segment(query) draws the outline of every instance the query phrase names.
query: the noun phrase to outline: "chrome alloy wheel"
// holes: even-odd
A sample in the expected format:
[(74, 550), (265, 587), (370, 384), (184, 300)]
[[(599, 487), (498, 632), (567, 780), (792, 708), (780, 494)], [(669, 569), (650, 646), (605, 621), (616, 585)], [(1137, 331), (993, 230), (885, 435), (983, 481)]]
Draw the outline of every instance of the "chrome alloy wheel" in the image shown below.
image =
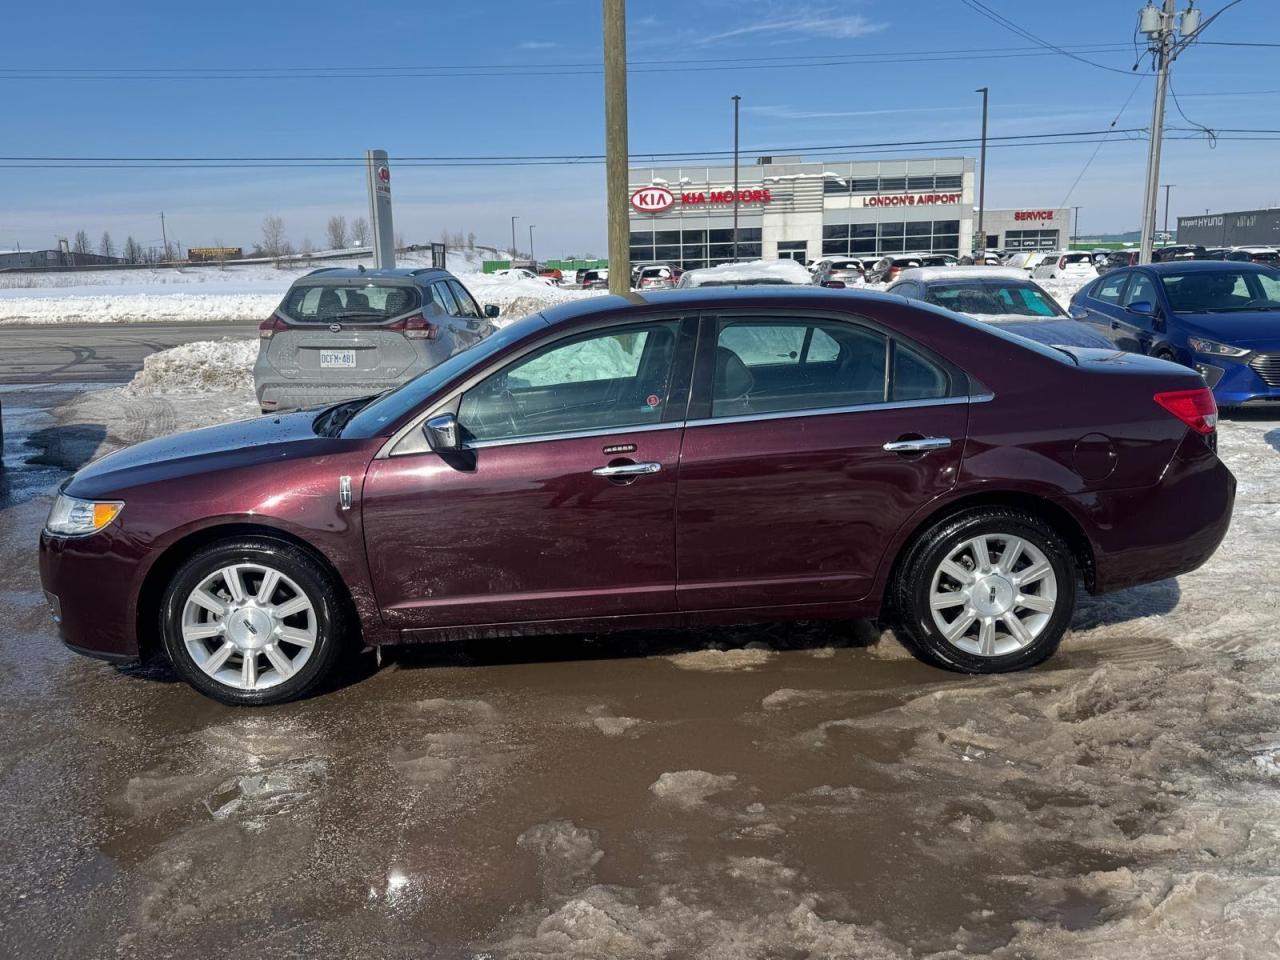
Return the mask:
[(996, 533), (982, 535), (963, 542), (949, 553), (932, 574), (929, 603), (935, 627), (951, 645), (969, 654), (987, 658), (1004, 656), (1027, 648), (1044, 630), (1057, 607), (1057, 576), (1045, 553), (1029, 541), (1016, 536)]
[(187, 597), (182, 611), (181, 628), (183, 644), (197, 666), (217, 682), (239, 690), (259, 690), (275, 686), (296, 674), (312, 655), (317, 639), (317, 615), (311, 600), (293, 580), (271, 567), (245, 562), (223, 567), (203, 579)]

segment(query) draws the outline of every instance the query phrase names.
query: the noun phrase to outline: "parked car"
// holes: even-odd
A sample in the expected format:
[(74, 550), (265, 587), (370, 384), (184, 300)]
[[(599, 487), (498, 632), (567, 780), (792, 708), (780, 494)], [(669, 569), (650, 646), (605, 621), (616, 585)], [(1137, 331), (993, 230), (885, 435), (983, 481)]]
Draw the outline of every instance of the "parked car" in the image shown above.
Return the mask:
[(1103, 263), (1099, 265), (1097, 269), (1100, 274), (1108, 272), (1112, 270), (1130, 267), (1138, 264), (1139, 253), (1138, 249), (1126, 250), (1113, 250)]
[(575, 270), (574, 283), (580, 286), (583, 282), (585, 275), (590, 271), (586, 268), (579, 268)]
[(1146, 354), (1193, 367), (1202, 374), (1221, 406), (1277, 404), (1280, 400), (1280, 270), (1257, 264), (1202, 260), (1155, 264), (1109, 273), (1078, 291), (1071, 301), (1069, 315), (1094, 327), (1122, 350)]
[(924, 265), (922, 257), (918, 256), (893, 255), (880, 258), (870, 268), (865, 271), (864, 277), (867, 283), (884, 283), (891, 282), (903, 270)]
[(1154, 249), (1152, 255), (1153, 262), (1166, 262), (1205, 259), (1206, 248), (1200, 245), (1178, 244), (1168, 244)]
[(862, 261), (852, 258), (834, 258), (824, 261), (823, 268), (815, 275), (815, 282), (820, 285), (825, 285), (834, 281), (838, 281), (846, 286), (861, 284), (864, 278), (864, 267)]
[(1227, 259), (1227, 255), (1231, 248), (1221, 247), (1215, 247), (1211, 248), (1206, 248), (1202, 259), (1222, 260)]
[(1054, 253), (1043, 254), (1031, 271), (1031, 278), (1036, 279), (1065, 279), (1097, 276), (1091, 253), (1066, 251)]
[(591, 269), (585, 271), (579, 281), (580, 286), (584, 289), (604, 289), (608, 287), (608, 269)]
[(936, 307), (881, 295), (793, 287), (636, 294), (562, 305), (520, 320), (388, 394), (312, 411), (251, 420), (148, 441), (106, 456), (77, 472), (59, 491), (39, 543), (41, 581), (65, 642), (79, 652), (118, 661), (163, 654), (181, 677), (210, 697), (234, 704), (270, 704), (314, 692), (350, 650), (448, 638), (805, 618), (885, 617), (925, 662), (975, 674), (1030, 668), (1053, 654), (1072, 617), (1078, 578), (1096, 593), (1185, 574), (1213, 554), (1229, 525), (1236, 481), (1214, 453), (1216, 408), (1199, 374), (1171, 363), (1110, 351), (1051, 349)]
[(499, 308), (489, 305), (482, 310), (468, 290), (447, 271), (432, 268), (369, 270), (361, 268), (322, 268), (296, 280), (270, 318), (259, 325), (260, 347), (254, 369), (255, 391), (262, 412), (276, 412), (380, 393), (424, 372), (492, 333)]
[(907, 269), (885, 291), (912, 300), (926, 302), (996, 326), (1005, 331), (1053, 346), (1070, 346), (1108, 349), (1113, 347), (1109, 339), (1069, 318), (1054, 298), (1018, 268), (996, 267), (972, 267)]
[(1271, 265), (1280, 265), (1280, 253), (1275, 248), (1256, 246), (1234, 247), (1225, 254), (1223, 259), (1239, 262), (1243, 261)]
[(797, 261), (785, 259), (720, 264), (716, 266), (685, 271), (678, 280), (677, 288), (776, 285), (809, 285), (811, 281), (807, 270)]
[(651, 266), (642, 268), (633, 283), (633, 289), (670, 289), (676, 285), (676, 279), (671, 268), (667, 266)]
[(563, 272), (558, 268), (545, 268), (539, 271), (538, 276), (544, 280), (548, 280), (557, 286), (563, 284)]
[(1040, 261), (1045, 254), (1041, 251), (1023, 251), (1010, 254), (1003, 262), (1003, 266), (1024, 270), (1028, 274)]

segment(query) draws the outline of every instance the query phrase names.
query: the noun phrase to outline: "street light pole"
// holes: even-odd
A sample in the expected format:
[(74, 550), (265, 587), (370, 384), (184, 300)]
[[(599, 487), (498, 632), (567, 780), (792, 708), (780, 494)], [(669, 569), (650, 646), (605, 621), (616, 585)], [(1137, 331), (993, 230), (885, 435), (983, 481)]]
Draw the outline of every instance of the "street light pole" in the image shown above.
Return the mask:
[(738, 193), (739, 189), (739, 109), (741, 97), (735, 94), (732, 98), (734, 105), (734, 169), (733, 192), (733, 244), (732, 253), (734, 262), (738, 261), (739, 252), (738, 245), (739, 211)]
[(1170, 202), (1170, 190), (1177, 184), (1164, 184), (1163, 187), (1165, 191), (1165, 204), (1163, 228), (1163, 232), (1166, 238), (1166, 244), (1168, 240), (1169, 208)]
[(1080, 206), (1073, 206), (1074, 216), (1072, 238), (1072, 243), (1076, 243), (1079, 242), (1078, 220)]
[(981, 251), (983, 255), (983, 264), (985, 265), (986, 236), (984, 224), (985, 202), (985, 178), (987, 158), (988, 102), (988, 88), (984, 87), (977, 90), (982, 96), (982, 115), (980, 161), (979, 200), (977, 227), (978, 236), (975, 240), (975, 252)]
[(513, 215), (511, 218), (511, 234), (512, 238), (511, 253), (511, 259), (514, 261), (517, 255), (516, 238), (516, 222), (520, 217)]
[(528, 228), (529, 234), (529, 258), (536, 265), (536, 258), (534, 254), (534, 249), (533, 232), (536, 225), (531, 224)]

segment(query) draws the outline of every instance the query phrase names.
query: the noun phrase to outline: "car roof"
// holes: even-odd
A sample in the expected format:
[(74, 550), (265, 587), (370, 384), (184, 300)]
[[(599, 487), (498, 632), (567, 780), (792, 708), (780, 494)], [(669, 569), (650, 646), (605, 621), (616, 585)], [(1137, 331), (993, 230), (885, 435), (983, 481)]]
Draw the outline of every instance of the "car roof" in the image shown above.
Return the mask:
[(326, 279), (392, 279), (411, 280), (423, 278), (427, 276), (451, 276), (447, 270), (432, 267), (364, 269), (344, 267), (324, 267), (310, 272), (300, 279), (318, 277)]
[(1252, 270), (1259, 272), (1269, 272), (1274, 269), (1263, 264), (1256, 264), (1244, 261), (1194, 260), (1162, 262), (1141, 265), (1146, 269), (1152, 270), (1158, 273), (1177, 273)]
[(1017, 268), (983, 266), (967, 267), (951, 266), (953, 267), (924, 267), (905, 270), (898, 275), (897, 282), (908, 281), (916, 281), (928, 283), (938, 281), (948, 282), (958, 280), (972, 281), (977, 280), (1001, 281), (1016, 280), (1020, 282), (1031, 283), (1025, 271)]

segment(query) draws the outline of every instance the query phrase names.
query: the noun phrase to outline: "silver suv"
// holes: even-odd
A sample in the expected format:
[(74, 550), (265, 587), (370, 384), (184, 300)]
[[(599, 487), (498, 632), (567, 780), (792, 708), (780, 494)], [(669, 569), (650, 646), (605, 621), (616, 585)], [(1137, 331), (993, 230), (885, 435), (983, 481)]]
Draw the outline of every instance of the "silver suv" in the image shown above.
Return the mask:
[(267, 413), (325, 404), (378, 393), (414, 377), (492, 333), (498, 308), (489, 304), (482, 311), (467, 289), (446, 270), (430, 268), (371, 270), (360, 268), (322, 268), (296, 280), (271, 318), (260, 325), (260, 348), (253, 375), (260, 408)]

